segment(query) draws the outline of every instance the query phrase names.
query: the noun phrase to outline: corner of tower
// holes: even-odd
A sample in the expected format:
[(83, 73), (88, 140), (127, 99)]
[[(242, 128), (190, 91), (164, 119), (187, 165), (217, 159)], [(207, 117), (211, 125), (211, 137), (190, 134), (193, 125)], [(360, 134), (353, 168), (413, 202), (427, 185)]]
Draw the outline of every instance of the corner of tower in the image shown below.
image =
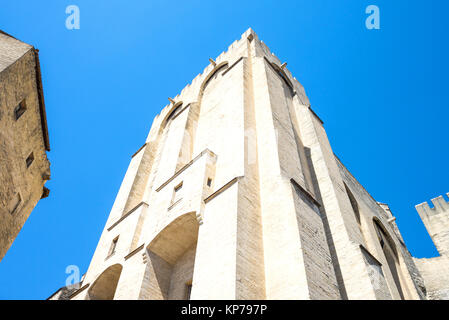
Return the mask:
[[(449, 203), (445, 200), (443, 196), (441, 196), (431, 199), (431, 201), (434, 207), (429, 206), (428, 202), (426, 202), (416, 205), (415, 207), (420, 216), (422, 220), (427, 219), (432, 216), (440, 214), (445, 213), (449, 214)], [(449, 197), (449, 193), (447, 193), (448, 198)]]
[[(299, 100), (303, 105), (310, 106), (310, 103), (304, 88), (288, 69), (275, 54), (271, 52), (267, 45), (262, 41), (253, 29), (250, 27), (241, 35), (240, 39), (235, 40), (226, 50), (222, 52), (213, 60), (213, 56), (209, 59), (209, 63), (205, 67), (201, 73), (199, 74), (177, 94), (173, 100), (177, 102), (182, 101), (186, 105), (196, 101), (202, 85), (210, 73), (225, 64), (231, 66), (248, 53), (247, 49), (248, 41), (252, 43), (255, 49), (253, 55), (260, 57), (264, 57), (270, 64), (275, 65), (278, 70), (282, 70), (283, 75), (290, 80), (293, 90), (297, 95)], [(170, 111), (171, 103), (161, 110), (160, 114), (163, 118), (166, 113)]]
[(258, 37), (254, 30), (250, 27), (242, 34), (241, 39), (250, 39), (248, 40), (258, 39)]
[[(430, 207), (428, 203), (426, 202), (420, 204), (415, 207), (419, 214), (440, 255), (448, 256), (449, 250), (449, 233), (447, 232), (449, 225), (449, 202), (442, 196), (440, 196), (432, 199), (431, 200), (433, 207)], [(447, 195), (449, 198), (449, 193)]]
[[(282, 70), (283, 76), (289, 79), (293, 87), (293, 89), (298, 95), (300, 102), (304, 105), (310, 107), (310, 102), (307, 96), (304, 88), (302, 84), (296, 79), (291, 72), (287, 67), (287, 63), (283, 61), (273, 52), (270, 49), (259, 37), (253, 29), (250, 27), (241, 35), (241, 40), (235, 42), (243, 42), (243, 40), (247, 41), (248, 40), (254, 43), (254, 55), (257, 57), (262, 57), (266, 59), (270, 64), (275, 65), (277, 70)], [(231, 49), (235, 44), (235, 43), (228, 48)]]

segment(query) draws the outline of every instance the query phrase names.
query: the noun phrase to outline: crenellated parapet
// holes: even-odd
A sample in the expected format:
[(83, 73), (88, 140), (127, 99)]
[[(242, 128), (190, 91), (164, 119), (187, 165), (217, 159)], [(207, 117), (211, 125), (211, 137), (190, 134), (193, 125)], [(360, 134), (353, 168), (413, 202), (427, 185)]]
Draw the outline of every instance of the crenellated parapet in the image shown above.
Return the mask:
[[(423, 220), (428, 219), (432, 216), (438, 215), (442, 213), (445, 213), (449, 215), (449, 204), (442, 195), (431, 200), (433, 207), (430, 207), (428, 203), (426, 202), (420, 204), (415, 206), (416, 209)], [(447, 193), (448, 198), (449, 197), (449, 193)]]
[[(441, 256), (425, 259), (415, 259), (415, 262), (424, 280), (427, 291), (427, 298), (433, 300), (449, 300), (449, 204), (442, 195), (431, 200), (433, 208), (427, 202), (417, 205), (416, 208), (423, 222), (437, 249)], [(449, 193), (447, 194), (449, 198)]]
[[(433, 206), (431, 208), (427, 202), (417, 205), (416, 208), (428, 231), (440, 254), (445, 255), (449, 254), (449, 204), (442, 195), (431, 200)], [(447, 194), (449, 198), (449, 193), (447, 193)]]

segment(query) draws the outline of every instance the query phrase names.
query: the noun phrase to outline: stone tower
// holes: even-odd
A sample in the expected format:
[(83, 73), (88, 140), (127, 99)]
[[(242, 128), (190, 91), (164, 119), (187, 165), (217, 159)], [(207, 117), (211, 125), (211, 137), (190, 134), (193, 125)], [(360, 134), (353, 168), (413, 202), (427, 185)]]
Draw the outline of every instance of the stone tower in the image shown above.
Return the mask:
[(422, 280), (397, 228), (394, 218), (387, 205), (376, 202), (348, 171), (332, 151), (322, 122), (312, 110), (303, 87), (250, 28), (223, 53), (214, 60), (162, 110), (154, 120), (146, 142), (133, 156), (90, 265), (79, 289), (70, 295), (69, 299), (424, 299)]
[(39, 200), (48, 196), (49, 191), (44, 185), (50, 178), (50, 165), (45, 152), (50, 150), (44, 99), (41, 78), (38, 50), (29, 45), (18, 40), (0, 30), (0, 190), (0, 261), (2, 260)]
[[(415, 259), (416, 264), (424, 279), (427, 291), (428, 298), (434, 300), (449, 300), (449, 203), (445, 200), (443, 196), (432, 199), (433, 208), (431, 208), (427, 202), (415, 206), (438, 251), (441, 256), (428, 259), (424, 258), (420, 259)], [(449, 193), (446, 195), (449, 197)]]

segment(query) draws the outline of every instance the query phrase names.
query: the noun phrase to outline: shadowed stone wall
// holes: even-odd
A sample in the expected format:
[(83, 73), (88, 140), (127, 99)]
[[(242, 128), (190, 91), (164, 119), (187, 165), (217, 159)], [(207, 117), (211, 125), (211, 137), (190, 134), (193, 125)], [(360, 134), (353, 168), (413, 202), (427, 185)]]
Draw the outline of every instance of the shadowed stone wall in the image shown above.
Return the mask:
[(50, 165), (45, 151), (49, 151), (48, 135), (47, 131), (38, 56), (37, 52), (33, 47), (5, 34), (0, 31), (0, 177), (0, 262), (3, 258), (39, 200), (48, 195), (48, 190), (44, 186), (46, 181), (50, 179)]

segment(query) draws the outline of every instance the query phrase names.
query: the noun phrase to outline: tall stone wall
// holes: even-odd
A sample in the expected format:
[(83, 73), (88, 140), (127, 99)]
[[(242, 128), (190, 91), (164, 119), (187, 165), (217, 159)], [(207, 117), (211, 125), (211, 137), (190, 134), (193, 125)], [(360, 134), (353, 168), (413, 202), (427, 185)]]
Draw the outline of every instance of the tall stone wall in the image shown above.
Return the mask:
[[(378, 239), (376, 228), (376, 223), (382, 225), (384, 230), (393, 242), (392, 245), (397, 249), (398, 259), (397, 264), (399, 272), (400, 284), (405, 299), (425, 299), (425, 289), (422, 277), (417, 268), (405, 244), (394, 217), (388, 205), (376, 201), (356, 179), (341, 162), (338, 158), (336, 158), (345, 185), (347, 196), (351, 195), (355, 199), (350, 211), (355, 218), (356, 210), (360, 216), (360, 223), (354, 223), (358, 219), (353, 219), (351, 232), (357, 234), (358, 244), (362, 247), (365, 254), (371, 256), (366, 260), (370, 260), (372, 266), (374, 259), (379, 265), (380, 281), (376, 286), (376, 296), (386, 299), (399, 299), (400, 295), (392, 273), (389, 267), (384, 253)], [(376, 276), (374, 272), (370, 272), (370, 277)]]
[[(441, 257), (415, 259), (415, 262), (424, 279), (427, 290), (428, 298), (434, 300), (449, 300), (449, 204), (442, 195), (431, 200), (433, 207), (431, 208), (427, 202), (417, 205), (416, 208)], [(449, 193), (446, 195), (449, 197)]]
[(44, 185), (50, 178), (50, 165), (46, 153), (49, 149), (47, 132), (40, 79), (38, 56), (33, 47), (0, 32), (0, 159), (1, 163), (0, 170), (0, 260), (3, 258), (39, 200), (48, 195), (48, 190), (44, 189)]
[[(133, 156), (80, 290), (71, 295), (71, 299), (178, 299), (188, 296), (193, 299), (397, 299), (401, 297), (392, 273), (377, 239), (373, 218), (377, 218), (392, 237), (398, 252), (398, 264), (405, 299), (416, 299), (420, 297), (408, 264), (410, 260), (403, 250), (387, 212), (369, 196), (334, 156), (322, 122), (312, 110), (303, 87), (250, 28), (223, 53), (210, 63), (179, 95), (175, 96), (154, 120), (146, 142)], [(345, 183), (351, 188), (362, 209), (362, 227), (356, 220)]]

